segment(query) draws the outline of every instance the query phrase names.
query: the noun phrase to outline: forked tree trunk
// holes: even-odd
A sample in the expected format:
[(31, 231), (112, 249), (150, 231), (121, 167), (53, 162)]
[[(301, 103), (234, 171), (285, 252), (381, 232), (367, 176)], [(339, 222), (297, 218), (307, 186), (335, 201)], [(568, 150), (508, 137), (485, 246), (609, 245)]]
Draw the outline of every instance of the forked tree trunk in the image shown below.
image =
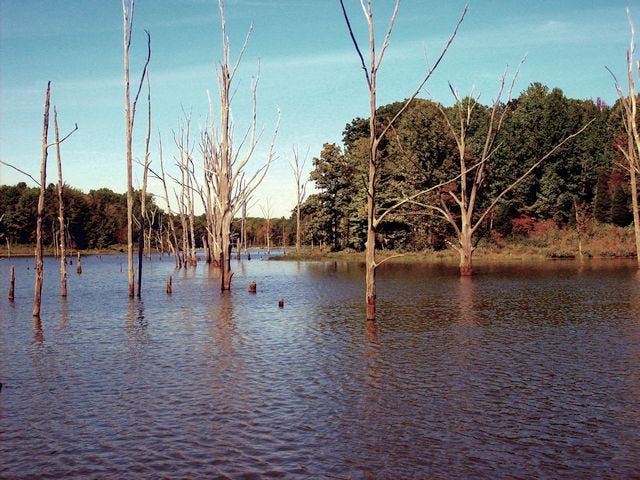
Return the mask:
[(48, 136), (50, 97), (50, 83), (48, 81), (45, 99), (42, 141), (42, 147), (40, 185), (40, 191), (37, 212), (36, 237), (35, 262), (35, 273), (34, 304), (32, 313), (34, 317), (39, 317), (41, 309), (41, 300), (43, 277), (43, 259), (42, 236), (42, 223), (44, 208), (44, 203), (46, 184), (46, 169), (48, 150), (48, 146), (47, 142)]

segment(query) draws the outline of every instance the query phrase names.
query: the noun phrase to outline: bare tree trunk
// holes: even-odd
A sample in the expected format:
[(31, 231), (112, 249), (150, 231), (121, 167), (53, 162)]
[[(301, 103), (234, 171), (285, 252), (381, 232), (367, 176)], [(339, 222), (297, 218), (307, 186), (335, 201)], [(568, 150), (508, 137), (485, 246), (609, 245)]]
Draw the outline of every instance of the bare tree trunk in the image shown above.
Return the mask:
[(460, 245), (459, 249), (460, 259), (460, 276), (470, 276), (473, 274), (472, 261), (472, 255), (474, 250), (473, 243), (473, 235), (470, 223), (468, 220), (463, 220), (459, 240)]
[(15, 297), (15, 267), (11, 265), (10, 270), (10, 281), (8, 299), (9, 301), (13, 302)]
[[(134, 297), (133, 243), (133, 189), (132, 184), (133, 180), (132, 165), (132, 131), (133, 127), (130, 98), (129, 50), (131, 39), (132, 20), (128, 18), (127, 6), (124, 0), (122, 1), (123, 12), (124, 78), (125, 96), (125, 137), (127, 185), (127, 241), (128, 283), (128, 294), (130, 298)], [(130, 7), (131, 17), (133, 16), (134, 0), (131, 0)]]
[(36, 237), (35, 262), (35, 270), (36, 274), (35, 279), (33, 317), (39, 317), (41, 309), (41, 300), (43, 277), (43, 258), (42, 235), (42, 221), (44, 209), (44, 203), (46, 184), (46, 168), (48, 152), (48, 146), (47, 141), (48, 137), (50, 98), (50, 83), (48, 81), (45, 99), (42, 141), (42, 149), (40, 179), (40, 191), (37, 212)]
[[(372, 68), (372, 75), (370, 91), (370, 119), (369, 126), (370, 130), (369, 173), (367, 188), (367, 234), (365, 258), (366, 313), (366, 319), (373, 322), (376, 318), (376, 271), (377, 267), (376, 260), (376, 229), (377, 225), (376, 218), (376, 188), (378, 147), (379, 141), (376, 135), (377, 125), (376, 96), (376, 70)], [(371, 29), (371, 46), (372, 61), (375, 62), (375, 55), (373, 35), (373, 29)]]
[(243, 221), (241, 218), (240, 225), (240, 233), (237, 239), (236, 244), (236, 260), (239, 261), (241, 260), (241, 251), (242, 247), (243, 231), (244, 226), (243, 225)]
[(266, 238), (267, 250), (267, 254), (271, 254), (271, 224), (270, 220), (271, 219), (267, 220)]
[(301, 245), (301, 238), (302, 234), (301, 225), (301, 207), (306, 195), (306, 184), (308, 183), (302, 181), (302, 177), (304, 166), (308, 157), (308, 150), (304, 160), (300, 164), (299, 155), (297, 150), (294, 146), (293, 152), (294, 162), (290, 163), (296, 184), (296, 251), (299, 252)]
[(145, 158), (143, 166), (143, 178), (140, 202), (141, 202), (140, 217), (140, 226), (138, 244), (138, 282), (137, 297), (141, 299), (142, 276), (143, 262), (145, 243), (145, 224), (147, 215), (146, 206), (146, 200), (148, 177), (150, 162), (150, 149), (151, 127), (151, 100), (149, 75), (147, 75), (147, 126), (147, 132), (145, 144)]
[(260, 208), (265, 219), (265, 243), (267, 251), (267, 255), (271, 253), (271, 221), (272, 209), (268, 198), (264, 205), (260, 207)]
[(147, 31), (148, 47), (148, 53), (136, 95), (132, 105), (130, 95), (130, 76), (129, 53), (132, 35), (135, 0), (122, 0), (123, 24), (123, 49), (125, 120), (125, 138), (127, 183), (127, 247), (128, 279), (128, 293), (130, 298), (134, 297), (135, 291), (133, 257), (133, 179), (132, 136), (137, 102), (145, 77), (150, 59), (151, 51), (150, 36)]
[(246, 200), (244, 204), (243, 202), (242, 211), (242, 221), (241, 226), (242, 224), (241, 232), (242, 240), (242, 244), (246, 255), (248, 253), (247, 246), (247, 207)]
[(63, 190), (63, 182), (61, 158), (59, 133), (57, 111), (54, 105), (54, 126), (55, 132), (56, 150), (58, 177), (58, 184), (57, 188), (58, 198), (59, 239), (60, 251), (60, 270), (61, 292), (61, 297), (67, 297), (67, 282), (66, 259), (66, 244), (65, 221), (64, 213)]
[(230, 91), (232, 76), (230, 69), (230, 55), (228, 41), (226, 33), (226, 23), (224, 15), (224, 3), (220, 0), (219, 4), (221, 16), (223, 41), (223, 55), (224, 59), (220, 67), (219, 78), (221, 119), (220, 138), (220, 166), (218, 190), (218, 198), (221, 223), (221, 250), (220, 254), (221, 280), (221, 291), (230, 290), (232, 275), (230, 268), (230, 230), (233, 213), (231, 204), (232, 194), (232, 186), (231, 182), (232, 174), (230, 110)]

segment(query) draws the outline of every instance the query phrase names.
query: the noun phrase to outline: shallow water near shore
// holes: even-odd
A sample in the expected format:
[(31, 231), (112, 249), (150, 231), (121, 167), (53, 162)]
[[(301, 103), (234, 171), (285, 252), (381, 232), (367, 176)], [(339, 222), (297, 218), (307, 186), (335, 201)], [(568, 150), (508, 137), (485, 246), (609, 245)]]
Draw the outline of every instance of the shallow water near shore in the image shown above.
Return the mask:
[[(41, 321), (32, 319), (33, 259), (21, 258), (0, 260), (0, 282), (8, 287), (8, 266), (16, 266), (16, 300), (10, 304), (3, 287), (0, 307), (0, 478), (541, 478), (631, 478), (640, 474), (640, 278), (634, 261), (545, 262), (479, 266), (474, 279), (460, 279), (452, 265), (385, 265), (379, 273), (379, 318), (376, 328), (367, 327), (363, 313), (363, 267), (353, 262), (272, 262), (256, 253), (251, 261), (233, 262), (233, 291), (221, 295), (217, 272), (201, 263), (196, 269), (176, 270), (170, 258), (145, 260), (142, 300), (128, 300), (125, 255), (83, 257), (83, 275), (69, 267), (69, 298), (59, 298), (59, 266), (55, 258), (46, 258)], [(164, 293), (167, 275), (173, 274), (173, 295)], [(250, 281), (257, 282), (257, 294), (246, 292)]]

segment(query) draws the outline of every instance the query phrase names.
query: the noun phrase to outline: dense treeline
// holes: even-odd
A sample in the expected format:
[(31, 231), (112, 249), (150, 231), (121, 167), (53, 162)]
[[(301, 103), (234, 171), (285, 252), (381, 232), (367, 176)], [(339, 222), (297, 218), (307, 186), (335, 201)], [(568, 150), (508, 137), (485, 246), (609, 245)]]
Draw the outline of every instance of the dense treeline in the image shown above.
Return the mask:
[[(577, 218), (593, 217), (600, 222), (626, 226), (632, 222), (628, 178), (620, 164), (622, 157), (616, 144), (626, 140), (619, 105), (609, 107), (601, 101), (569, 99), (560, 91), (535, 82), (507, 105), (508, 111), (496, 142), (497, 150), (487, 163), (477, 211), (482, 211), (496, 195), (522, 175), (534, 163), (563, 139), (594, 119), (587, 130), (558, 150), (496, 205), (480, 233), (480, 237), (522, 235), (532, 231), (537, 221), (551, 221), (562, 227), (574, 224)], [(406, 197), (444, 182), (444, 186), (422, 197), (419, 202), (410, 202), (387, 217), (378, 232), (380, 247), (415, 250), (444, 248), (448, 242), (454, 242), (451, 227), (433, 214), (430, 205), (437, 205), (449, 190), (455, 193), (459, 187), (459, 181), (446, 182), (460, 175), (455, 141), (446, 121), (456, 122), (454, 107), (445, 107), (432, 101), (419, 99), (415, 101), (401, 117), (382, 143), (378, 201), (382, 209)], [(313, 160), (314, 166), (311, 177), (319, 191), (308, 198), (303, 207), (306, 243), (325, 244), (336, 250), (347, 248), (362, 250), (366, 239), (366, 182), (368, 119), (356, 118), (345, 127), (342, 145), (325, 144), (319, 156)], [(474, 110), (467, 137), (469, 163), (480, 156), (491, 109), (480, 106)], [(382, 126), (403, 106), (400, 102), (378, 108)]]
[[(126, 194), (113, 192), (106, 187), (86, 193), (66, 185), (63, 190), (69, 244), (75, 249), (105, 249), (117, 244), (126, 244), (127, 236)], [(23, 245), (35, 243), (36, 229), (36, 216), (39, 188), (29, 187), (23, 181), (14, 186), (0, 185), (0, 242)], [(168, 231), (168, 222), (172, 221), (181, 236), (179, 219), (167, 216), (164, 211), (155, 204), (152, 196), (147, 195), (147, 220), (152, 233), (152, 247), (159, 249), (166, 248), (166, 235)], [(56, 241), (54, 236), (58, 231), (56, 186), (52, 183), (46, 188), (43, 224), (44, 245), (53, 246)], [(281, 218), (271, 220), (270, 239), (272, 245), (289, 246), (295, 242), (295, 226), (293, 220)], [(264, 219), (249, 217), (247, 221), (247, 240), (249, 246), (266, 245), (267, 226)], [(199, 240), (206, 234), (206, 222), (204, 215), (196, 216), (194, 228), (198, 246), (203, 246)], [(134, 206), (134, 218), (140, 219), (140, 192), (136, 192)], [(239, 227), (236, 222), (233, 226), (234, 235), (237, 239)]]
[[(87, 194), (66, 185), (63, 190), (63, 198), (70, 245), (74, 248), (84, 249), (89, 248), (105, 248), (118, 243), (126, 243), (127, 234), (126, 227), (126, 195), (117, 193), (105, 188), (91, 191)], [(36, 235), (35, 228), (39, 187), (29, 187), (22, 181), (14, 186), (0, 185), (0, 213), (3, 217), (0, 223), (0, 238), (4, 242), (8, 241), (12, 244), (34, 244)], [(43, 237), (45, 245), (53, 245), (55, 235), (58, 230), (58, 202), (55, 184), (49, 184), (45, 193), (45, 207), (43, 219)], [(138, 219), (140, 210), (139, 193), (135, 209)], [(150, 210), (154, 210), (153, 199), (149, 196), (147, 201), (151, 204)]]
[[(586, 131), (555, 153), (498, 204), (485, 223), (479, 238), (490, 239), (529, 234), (539, 221), (553, 222), (560, 227), (573, 226), (577, 218), (624, 226), (632, 223), (629, 183), (618, 146), (625, 138), (619, 105), (611, 107), (599, 101), (569, 99), (559, 90), (535, 83), (508, 104), (509, 111), (496, 143), (499, 147), (488, 163), (478, 211), (562, 139), (589, 121), (595, 119)], [(366, 237), (366, 193), (368, 119), (355, 118), (345, 127), (342, 145), (326, 144), (313, 164), (310, 180), (315, 181), (316, 191), (303, 203), (303, 244), (324, 245), (336, 250), (348, 248), (363, 250)], [(454, 121), (454, 107), (444, 107), (432, 101), (419, 99), (402, 115), (381, 146), (381, 174), (379, 184), (379, 202), (382, 209), (403, 197), (455, 178), (460, 174), (456, 156), (456, 142), (447, 126), (444, 114)], [(103, 188), (86, 193), (65, 185), (64, 196), (70, 246), (81, 249), (102, 249), (127, 242), (126, 195)], [(435, 216), (425, 205), (434, 204), (449, 190), (456, 191), (459, 182), (453, 181), (420, 199), (420, 205), (409, 203), (388, 216), (380, 226), (378, 240), (381, 247), (406, 250), (441, 249), (454, 242), (454, 233), (448, 224)], [(34, 244), (38, 189), (19, 182), (16, 186), (0, 185), (0, 242), (13, 244)], [(179, 218), (165, 214), (149, 194), (147, 198), (147, 222), (151, 228), (152, 247), (165, 250), (170, 221), (181, 238), (182, 234)], [(54, 245), (57, 228), (57, 201), (55, 188), (52, 183), (46, 190), (43, 232), (45, 245)], [(271, 219), (269, 232), (270, 243), (275, 246), (295, 245), (295, 218)], [(475, 108), (468, 140), (470, 160), (478, 155), (483, 143), (483, 127), (488, 121), (489, 107)], [(247, 218), (247, 246), (266, 246), (267, 222), (260, 218)], [(206, 218), (195, 216), (194, 230), (197, 247), (206, 235)], [(382, 123), (395, 114), (403, 103), (399, 102), (379, 108)], [(134, 218), (140, 217), (140, 192), (135, 192)], [(232, 239), (238, 239), (240, 222), (237, 218), (232, 225)]]

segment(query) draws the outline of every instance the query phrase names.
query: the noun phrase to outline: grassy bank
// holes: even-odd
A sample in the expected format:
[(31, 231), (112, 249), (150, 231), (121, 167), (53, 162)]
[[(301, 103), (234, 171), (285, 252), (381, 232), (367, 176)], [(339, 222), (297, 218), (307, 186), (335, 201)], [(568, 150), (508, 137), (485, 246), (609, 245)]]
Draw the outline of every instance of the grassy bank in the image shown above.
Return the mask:
[[(479, 242), (474, 253), (474, 261), (508, 261), (562, 259), (580, 259), (580, 244), (584, 258), (624, 258), (635, 257), (635, 241), (633, 227), (622, 228), (611, 225), (590, 224), (580, 236), (575, 229), (561, 229), (550, 224), (541, 223), (535, 230), (526, 235), (516, 237), (484, 239)], [(285, 256), (272, 257), (279, 260), (306, 260), (310, 261), (333, 260), (364, 262), (364, 253), (351, 250), (333, 252), (328, 249), (304, 247), (299, 253), (290, 248)], [(394, 263), (409, 262), (457, 262), (459, 257), (453, 248), (439, 251), (408, 252), (389, 261)], [(400, 253), (391, 251), (379, 251), (379, 258)]]
[[(541, 222), (535, 225), (535, 229), (525, 235), (501, 238), (482, 239), (476, 247), (474, 261), (504, 261), (562, 259), (579, 258), (579, 247), (581, 243), (584, 258), (624, 258), (635, 257), (635, 241), (633, 227), (629, 226), (624, 228), (593, 223), (587, 225), (580, 237), (574, 228), (559, 228), (551, 222)], [(348, 249), (342, 251), (334, 252), (327, 248), (313, 248), (305, 246), (297, 253), (293, 247), (286, 248), (286, 255), (270, 257), (277, 260), (295, 260), (316, 261), (333, 260), (359, 262), (364, 262), (364, 253)], [(415, 252), (379, 251), (379, 259), (402, 252), (402, 256), (389, 260), (394, 263), (413, 262), (458, 262), (458, 254), (453, 248), (439, 251), (430, 250)], [(114, 245), (109, 248), (80, 250), (82, 255), (105, 255), (126, 253), (126, 245)], [(11, 245), (11, 257), (34, 256), (35, 245)], [(54, 247), (44, 247), (44, 254), (50, 256), (55, 254)], [(6, 246), (0, 253), (0, 258), (7, 258), (8, 252)], [(70, 254), (75, 255), (77, 250), (69, 250)]]

